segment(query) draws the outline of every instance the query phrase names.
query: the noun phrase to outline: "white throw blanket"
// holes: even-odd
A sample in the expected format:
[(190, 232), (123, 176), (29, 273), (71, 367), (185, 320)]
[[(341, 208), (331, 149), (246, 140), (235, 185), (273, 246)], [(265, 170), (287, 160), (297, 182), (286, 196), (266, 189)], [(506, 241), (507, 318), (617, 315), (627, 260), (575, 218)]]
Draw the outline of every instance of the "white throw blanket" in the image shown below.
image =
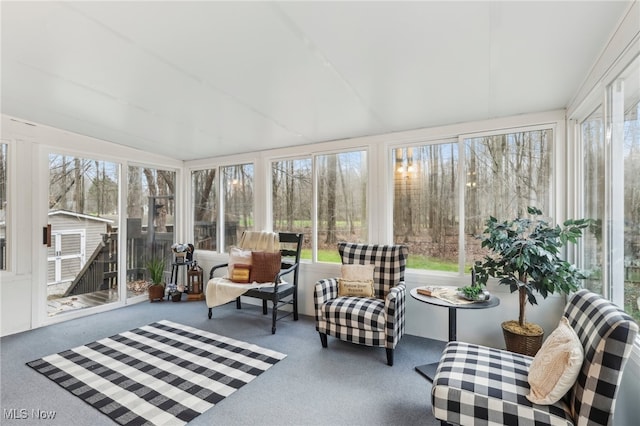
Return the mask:
[[(250, 289), (273, 286), (273, 283), (235, 283), (229, 280), (228, 277), (214, 277), (208, 281), (206, 289), (206, 302), (208, 307), (215, 307), (230, 302), (243, 294)], [(245, 250), (250, 250), (270, 252), (276, 252), (280, 250), (278, 233), (263, 231), (245, 231), (242, 236), (240, 242), (239, 247)]]

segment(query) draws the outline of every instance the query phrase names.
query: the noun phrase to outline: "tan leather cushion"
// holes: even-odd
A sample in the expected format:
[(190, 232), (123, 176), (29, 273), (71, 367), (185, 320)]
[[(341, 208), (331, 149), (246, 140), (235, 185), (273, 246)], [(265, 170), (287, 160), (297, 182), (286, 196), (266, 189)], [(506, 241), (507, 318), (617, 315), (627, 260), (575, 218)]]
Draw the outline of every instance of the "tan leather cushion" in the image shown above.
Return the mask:
[(274, 253), (260, 252), (252, 252), (252, 257), (250, 277), (250, 282), (265, 283), (270, 282), (274, 282), (276, 275), (281, 271), (281, 252)]

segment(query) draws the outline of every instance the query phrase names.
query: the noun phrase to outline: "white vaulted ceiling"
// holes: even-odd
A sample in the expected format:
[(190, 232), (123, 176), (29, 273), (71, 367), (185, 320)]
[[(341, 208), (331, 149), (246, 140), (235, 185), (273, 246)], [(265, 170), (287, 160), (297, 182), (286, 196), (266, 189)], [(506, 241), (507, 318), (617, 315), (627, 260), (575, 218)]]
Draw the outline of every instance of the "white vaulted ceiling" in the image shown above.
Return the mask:
[(419, 128), (567, 107), (630, 4), (618, 1), (394, 2), (303, 2), (121, 1), (19, 2), (1, 1), (1, 107), (4, 114), (185, 160)]

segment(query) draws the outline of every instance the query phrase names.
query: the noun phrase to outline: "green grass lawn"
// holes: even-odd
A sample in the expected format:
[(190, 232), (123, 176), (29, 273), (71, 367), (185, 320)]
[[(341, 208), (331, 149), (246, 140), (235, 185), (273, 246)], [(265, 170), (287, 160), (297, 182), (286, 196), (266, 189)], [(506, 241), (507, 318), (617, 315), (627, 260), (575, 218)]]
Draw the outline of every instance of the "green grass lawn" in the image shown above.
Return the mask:
[[(414, 255), (409, 255), (407, 263), (407, 268), (416, 269), (424, 269), (441, 271), (454, 272), (458, 272), (458, 264), (454, 262), (448, 262), (436, 259), (425, 258), (424, 256)], [(337, 263), (341, 262), (340, 256), (337, 250), (318, 250), (318, 262)], [(311, 259), (311, 249), (303, 249), (301, 255), (302, 259)]]

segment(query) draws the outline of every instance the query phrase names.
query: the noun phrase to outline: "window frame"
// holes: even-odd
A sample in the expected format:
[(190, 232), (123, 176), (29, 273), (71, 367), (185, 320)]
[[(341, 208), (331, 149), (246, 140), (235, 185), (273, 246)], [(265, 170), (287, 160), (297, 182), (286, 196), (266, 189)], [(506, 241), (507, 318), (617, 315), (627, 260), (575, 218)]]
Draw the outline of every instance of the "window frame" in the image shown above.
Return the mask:
[[(566, 152), (583, 159), (584, 155), (581, 127), (583, 122), (589, 118), (591, 114), (600, 110), (603, 122), (603, 131), (605, 148), (611, 141), (611, 96), (610, 89), (618, 78), (636, 60), (640, 57), (640, 40), (636, 39), (604, 73), (591, 90), (577, 103), (569, 108), (567, 115), (568, 130)], [(579, 216), (585, 209), (584, 162), (580, 161), (572, 173), (568, 173), (573, 179), (568, 182), (567, 188), (574, 188), (575, 192), (571, 194), (573, 202), (570, 213)], [(618, 304), (619, 295), (615, 296), (621, 290), (612, 288), (614, 284), (610, 279), (610, 274), (603, 274), (603, 292), (608, 293), (603, 296)], [(630, 359), (634, 371), (640, 371), (640, 335), (638, 335), (634, 343), (634, 347), (631, 352)], [(611, 198), (611, 181), (609, 180), (611, 172), (611, 159), (605, 155), (605, 178), (609, 181), (605, 186), (604, 202), (609, 202)], [(583, 265), (582, 249), (579, 243), (573, 254), (579, 266)], [(610, 220), (610, 206), (605, 206), (605, 215), (602, 221)], [(608, 256), (604, 263), (609, 263)], [(610, 238), (605, 233), (604, 238)]]
[(258, 176), (263, 176), (263, 167), (259, 166), (262, 160), (259, 156), (249, 156), (245, 154), (238, 154), (219, 159), (212, 159), (198, 160), (184, 168), (184, 183), (185, 217), (183, 223), (185, 234), (191, 242), (195, 239), (194, 232), (193, 191), (193, 183), (191, 177), (193, 172), (207, 170), (215, 170), (214, 184), (216, 193), (216, 205), (217, 209), (216, 220), (216, 250), (208, 250), (200, 249), (201, 251), (215, 255), (227, 253), (224, 248), (225, 239), (224, 232), (224, 204), (222, 188), (223, 180), (221, 177), (223, 168), (251, 164), (253, 167), (253, 197), (252, 197), (254, 220), (254, 230), (264, 222), (264, 217), (255, 213), (261, 210), (264, 211), (265, 203), (258, 205), (259, 194), (263, 189), (258, 183)]
[(484, 122), (488, 128), (480, 131), (462, 131), (451, 134), (444, 133), (437, 137), (416, 139), (399, 144), (389, 144), (385, 147), (389, 189), (387, 194), (390, 198), (391, 211), (387, 225), (391, 230), (391, 240), (393, 240), (393, 179), (395, 167), (394, 150), (451, 143), (457, 144), (458, 154), (457, 174), (458, 178), (457, 188), (458, 206), (458, 272), (439, 271), (426, 269), (409, 269), (415, 272), (427, 274), (434, 273), (460, 277), (464, 276), (465, 261), (464, 238), (465, 217), (464, 192), (466, 183), (465, 168), (466, 153), (464, 140), (468, 139), (530, 131), (547, 130), (553, 130), (551, 153), (551, 179), (549, 191), (551, 211), (546, 213), (561, 223), (565, 218), (566, 208), (557, 201), (567, 192), (563, 186), (567, 180), (565, 169), (566, 157), (565, 152), (562, 148), (565, 127), (563, 119), (551, 112), (552, 116), (546, 116), (530, 115), (522, 117), (514, 117)]
[(0, 283), (4, 277), (11, 277), (16, 275), (16, 265), (14, 253), (16, 253), (16, 241), (17, 231), (13, 220), (16, 216), (17, 207), (15, 194), (17, 194), (17, 179), (14, 178), (13, 172), (16, 161), (16, 147), (17, 145), (13, 139), (9, 139), (1, 138), (0, 144), (7, 144), (6, 167), (6, 200), (7, 206), (5, 212), (5, 251), (6, 255), (5, 262), (5, 268), (0, 271)]

